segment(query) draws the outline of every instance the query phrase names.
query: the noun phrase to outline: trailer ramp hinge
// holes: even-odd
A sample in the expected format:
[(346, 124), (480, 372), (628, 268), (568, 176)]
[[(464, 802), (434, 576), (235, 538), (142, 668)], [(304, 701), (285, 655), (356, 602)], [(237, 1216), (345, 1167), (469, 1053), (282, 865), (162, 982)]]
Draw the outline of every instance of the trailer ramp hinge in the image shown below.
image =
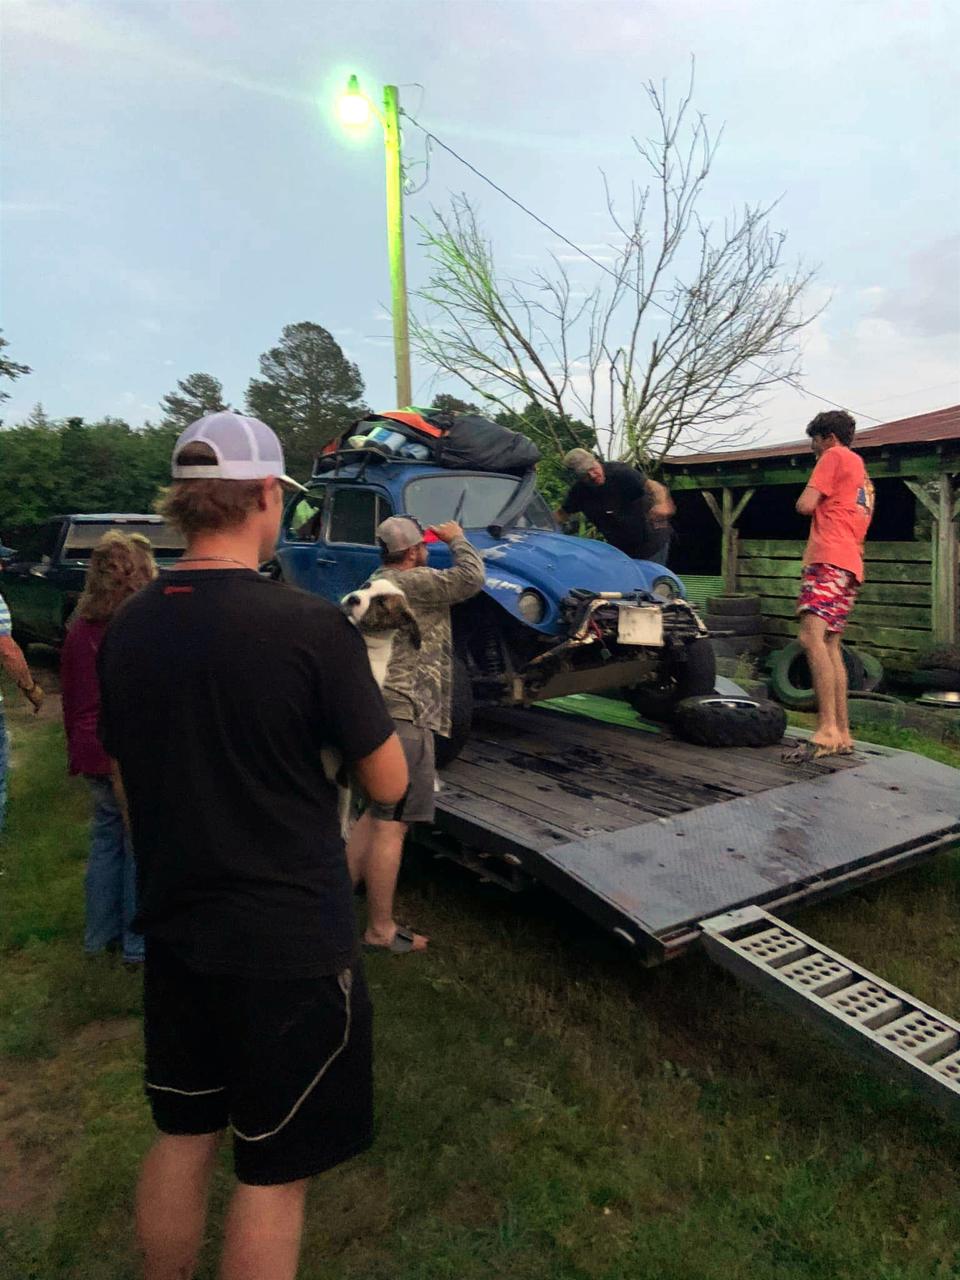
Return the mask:
[(960, 1024), (758, 907), (751, 906), (699, 921), (703, 941), (709, 957), (743, 981), (754, 986), (792, 1012), (812, 1020), (841, 1044), (917, 1089), (951, 1118), (960, 1119)]

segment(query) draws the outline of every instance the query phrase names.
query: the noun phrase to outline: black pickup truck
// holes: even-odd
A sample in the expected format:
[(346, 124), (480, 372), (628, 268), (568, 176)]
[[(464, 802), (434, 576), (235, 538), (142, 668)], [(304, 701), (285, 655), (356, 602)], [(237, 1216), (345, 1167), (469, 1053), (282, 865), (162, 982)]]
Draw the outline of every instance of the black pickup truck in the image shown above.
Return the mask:
[(3, 531), (4, 555), (0, 563), (0, 591), (10, 608), (15, 634), (20, 642), (40, 642), (56, 646), (62, 643), (68, 621), (82, 590), (92, 548), (103, 534), (111, 529), (143, 534), (152, 542), (158, 563), (171, 562), (180, 556), (184, 545), (181, 536), (167, 525), (160, 516), (149, 514), (74, 514), (54, 517), (44, 522)]

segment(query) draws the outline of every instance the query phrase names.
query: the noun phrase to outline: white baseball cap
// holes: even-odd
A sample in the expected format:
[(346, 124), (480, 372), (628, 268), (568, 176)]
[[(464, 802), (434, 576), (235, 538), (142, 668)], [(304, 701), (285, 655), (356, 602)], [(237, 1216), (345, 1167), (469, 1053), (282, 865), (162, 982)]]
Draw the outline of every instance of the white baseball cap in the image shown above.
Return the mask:
[[(286, 475), (282, 447), (276, 433), (262, 421), (230, 411), (223, 411), (204, 416), (193, 423), (179, 436), (174, 446), (171, 472), (173, 479), (204, 479), (251, 480), (275, 477), (285, 486), (306, 493), (305, 487)], [(216, 462), (204, 464), (178, 464), (176, 459), (185, 446), (196, 443), (207, 444), (215, 456)]]

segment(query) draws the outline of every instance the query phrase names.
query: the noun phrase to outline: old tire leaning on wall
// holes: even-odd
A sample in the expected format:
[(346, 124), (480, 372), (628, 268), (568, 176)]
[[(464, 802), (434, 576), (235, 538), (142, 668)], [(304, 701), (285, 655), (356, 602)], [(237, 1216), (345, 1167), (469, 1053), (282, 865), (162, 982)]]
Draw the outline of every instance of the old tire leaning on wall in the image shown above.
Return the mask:
[(783, 737), (787, 722), (785, 710), (775, 702), (741, 697), (712, 696), (688, 699), (677, 705), (673, 722), (676, 733), (687, 741), (712, 747), (762, 747), (778, 743)]
[(451, 707), (451, 734), (449, 738), (434, 734), (435, 765), (440, 770), (457, 758), (466, 744), (471, 732), (474, 706), (474, 698), (471, 677), (464, 661), (458, 656), (453, 657), (453, 677)]
[[(816, 701), (805, 653), (798, 641), (793, 641), (771, 655), (769, 682), (772, 695), (784, 706), (793, 710), (815, 710)], [(867, 673), (864, 659), (854, 650), (842, 645), (842, 650), (850, 691), (862, 691), (867, 685)]]
[(868, 650), (856, 649), (854, 651), (863, 665), (865, 674), (864, 682), (859, 689), (853, 692), (875, 693), (881, 688), (884, 677), (884, 670), (881, 660)]
[(759, 617), (761, 613), (761, 601), (758, 595), (742, 593), (734, 593), (707, 598), (707, 612), (714, 615), (720, 615), (726, 617)]

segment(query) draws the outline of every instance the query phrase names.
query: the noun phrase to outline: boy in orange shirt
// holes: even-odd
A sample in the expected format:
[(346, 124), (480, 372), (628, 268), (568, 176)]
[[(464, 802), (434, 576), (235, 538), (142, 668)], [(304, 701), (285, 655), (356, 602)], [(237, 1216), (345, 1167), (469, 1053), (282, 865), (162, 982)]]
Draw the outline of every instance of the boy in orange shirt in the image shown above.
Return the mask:
[(817, 726), (811, 740), (789, 754), (792, 760), (854, 753), (847, 712), (847, 678), (841, 650), (841, 636), (864, 576), (862, 549), (874, 508), (874, 489), (861, 458), (850, 449), (856, 422), (848, 412), (842, 410), (819, 413), (806, 428), (817, 460), (810, 478), (795, 507), (799, 513), (813, 518), (804, 558), (801, 586), (797, 607), (800, 620), (799, 640), (807, 655), (817, 700)]

